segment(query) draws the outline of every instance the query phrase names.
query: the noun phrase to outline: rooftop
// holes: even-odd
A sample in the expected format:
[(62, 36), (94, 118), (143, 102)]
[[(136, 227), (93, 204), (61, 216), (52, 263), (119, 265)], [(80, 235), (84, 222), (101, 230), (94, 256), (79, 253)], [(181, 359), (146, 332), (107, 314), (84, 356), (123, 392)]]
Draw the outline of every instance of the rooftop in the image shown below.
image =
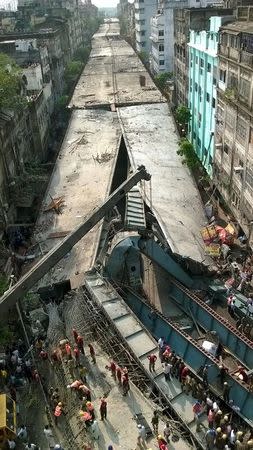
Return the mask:
[(221, 30), (225, 30), (234, 32), (238, 32), (238, 34), (242, 32), (249, 33), (253, 33), (253, 22), (239, 21), (237, 21), (232, 23), (224, 25), (221, 28)]
[(131, 162), (134, 169), (143, 164), (151, 175), (152, 193), (147, 185), (143, 195), (156, 217), (173, 252), (205, 264), (209, 264), (210, 260), (205, 254), (200, 230), (206, 222), (203, 206), (198, 190), (187, 167), (182, 164), (181, 157), (177, 154), (178, 146), (178, 137), (173, 118), (167, 104), (159, 104), (124, 107), (118, 109), (124, 137)]
[[(116, 113), (101, 111), (73, 111), (67, 132), (53, 172), (36, 227), (36, 237), (44, 254), (54, 247), (65, 236), (61, 235), (56, 238), (51, 238), (56, 234), (69, 232), (76, 228), (93, 209), (98, 206), (108, 197), (111, 184), (111, 179), (118, 150), (121, 133)], [(84, 272), (90, 269), (96, 256), (96, 249), (98, 244), (101, 227), (101, 222), (91, 230), (71, 251), (64, 259), (57, 264), (51, 272), (42, 280), (42, 284), (46, 285), (66, 279), (70, 279), (73, 288), (81, 284), (80, 278)], [(58, 198), (63, 196), (64, 206), (61, 214), (57, 215), (54, 211), (43, 213), (45, 207), (49, 205), (52, 198)]]

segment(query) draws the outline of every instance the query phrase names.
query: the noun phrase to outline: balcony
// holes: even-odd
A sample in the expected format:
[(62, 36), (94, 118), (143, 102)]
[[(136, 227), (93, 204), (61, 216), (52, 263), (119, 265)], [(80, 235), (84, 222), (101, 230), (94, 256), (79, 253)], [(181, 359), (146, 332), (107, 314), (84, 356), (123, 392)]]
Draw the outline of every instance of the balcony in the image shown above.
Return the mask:
[(242, 51), (240, 55), (240, 62), (243, 64), (248, 65), (252, 70), (253, 64), (253, 54), (249, 53), (245, 51)]

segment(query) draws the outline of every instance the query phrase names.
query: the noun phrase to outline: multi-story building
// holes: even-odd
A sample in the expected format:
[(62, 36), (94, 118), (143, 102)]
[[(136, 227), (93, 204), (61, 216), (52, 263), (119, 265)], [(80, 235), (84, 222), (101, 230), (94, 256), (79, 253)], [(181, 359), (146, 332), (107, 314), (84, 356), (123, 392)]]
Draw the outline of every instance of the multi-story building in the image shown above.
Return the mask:
[(238, 11), (239, 20), (221, 27), (220, 33), (218, 81), (215, 146), (214, 168), (214, 182), (218, 190), (226, 201), (246, 234), (251, 235), (252, 240), (253, 200), (253, 7), (244, 8)]
[(187, 47), (190, 37), (190, 31), (199, 32), (202, 30), (207, 30), (209, 27), (209, 19), (213, 16), (230, 16), (234, 13), (232, 9), (217, 8), (211, 7), (213, 8), (199, 8), (175, 9), (174, 12), (174, 86), (174, 96), (173, 101), (176, 106), (181, 105), (188, 105), (188, 95), (189, 89), (188, 72), (189, 65), (188, 46)]
[(135, 0), (135, 29), (136, 45), (136, 49), (138, 52), (145, 51), (149, 55), (151, 48), (151, 42), (150, 38), (151, 30), (151, 17), (155, 14), (157, 10), (158, 0)]
[(175, 10), (177, 9), (181, 10), (185, 8), (203, 8), (214, 4), (218, 1), (212, 0), (159, 0), (157, 13), (151, 18), (151, 66), (152, 70), (155, 74), (165, 72), (173, 72), (174, 68), (174, 42), (176, 31), (174, 31), (174, 24), (177, 22), (174, 20)]
[(214, 153), (214, 141), (215, 119), (217, 72), (218, 59), (217, 55), (219, 35), (219, 29), (226, 19), (219, 17), (212, 17), (209, 19), (210, 23), (209, 29), (198, 32), (191, 30), (190, 35), (190, 40), (188, 44), (189, 52), (189, 101), (188, 106), (191, 113), (191, 118), (189, 126), (189, 137), (202, 164), (210, 176), (212, 176), (212, 169)]

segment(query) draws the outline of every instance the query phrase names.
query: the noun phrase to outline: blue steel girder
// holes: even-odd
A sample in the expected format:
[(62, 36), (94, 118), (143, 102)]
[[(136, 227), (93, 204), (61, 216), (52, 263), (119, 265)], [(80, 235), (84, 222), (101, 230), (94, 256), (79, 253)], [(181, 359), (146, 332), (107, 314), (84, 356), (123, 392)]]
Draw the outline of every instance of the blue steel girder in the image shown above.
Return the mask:
[[(155, 309), (131, 292), (129, 292), (126, 299), (127, 303), (146, 328), (157, 338), (163, 336), (177, 354), (184, 359), (185, 363), (196, 372), (200, 366), (205, 365), (210, 366), (208, 370), (208, 377), (209, 383), (213, 390), (217, 392), (217, 383), (219, 372), (219, 361), (206, 351), (194, 340), (168, 319), (163, 317), (160, 312)], [(253, 420), (253, 395), (234, 375), (227, 375), (229, 385), (231, 386), (230, 395), (236, 405), (240, 407), (241, 413), (249, 421)]]
[(250, 369), (253, 368), (253, 346), (251, 342), (239, 332), (225, 319), (220, 316), (201, 300), (185, 289), (176, 282), (172, 281), (170, 293), (170, 297), (188, 313), (191, 312), (195, 319), (204, 329), (216, 331), (223, 345), (229, 349), (242, 363)]
[(193, 280), (173, 258), (160, 244), (153, 239), (143, 239), (139, 237), (135, 237), (130, 239), (133, 240), (138, 239), (138, 246), (141, 252), (147, 256), (150, 260), (154, 261), (161, 267), (178, 280), (186, 286), (191, 288), (193, 285)]

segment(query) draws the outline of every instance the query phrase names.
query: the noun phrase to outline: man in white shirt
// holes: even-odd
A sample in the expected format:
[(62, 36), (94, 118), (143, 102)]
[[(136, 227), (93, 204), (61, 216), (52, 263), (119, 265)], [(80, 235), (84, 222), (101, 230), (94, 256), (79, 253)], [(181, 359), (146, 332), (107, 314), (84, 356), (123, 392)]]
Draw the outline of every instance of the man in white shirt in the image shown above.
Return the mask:
[(16, 448), (16, 444), (15, 441), (11, 440), (8, 440), (8, 443), (9, 449), (15, 449)]
[(165, 380), (167, 381), (171, 381), (171, 375), (170, 375), (171, 373), (172, 365), (166, 362), (165, 361), (164, 368), (164, 372)]
[(48, 444), (48, 445), (50, 449), (55, 447), (55, 443), (52, 430), (49, 427), (49, 425), (45, 425), (45, 427), (43, 431), (44, 434), (47, 440)]

